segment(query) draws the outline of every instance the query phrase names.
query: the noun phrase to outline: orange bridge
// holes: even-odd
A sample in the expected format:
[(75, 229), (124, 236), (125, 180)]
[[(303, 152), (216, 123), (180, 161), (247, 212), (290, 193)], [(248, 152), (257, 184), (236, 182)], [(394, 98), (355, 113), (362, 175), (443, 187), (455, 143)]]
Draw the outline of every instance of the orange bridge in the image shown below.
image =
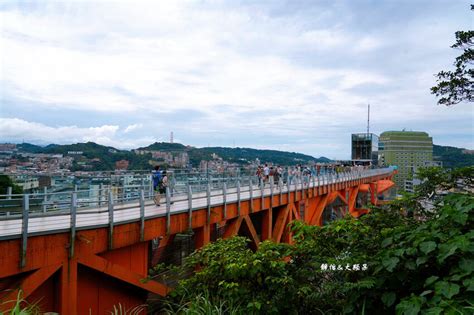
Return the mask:
[(311, 225), (319, 225), (348, 213), (356, 217), (367, 212), (367, 203), (377, 204), (382, 193), (394, 185), (391, 179), (395, 170), (391, 168), (385, 168), (309, 177), (299, 177), (275, 183), (271, 180), (264, 185), (258, 185), (254, 177), (225, 180), (219, 183), (209, 182), (199, 189), (188, 184), (185, 193), (171, 195), (169, 189), (161, 206), (156, 206), (152, 200), (152, 192), (142, 186), (131, 196), (119, 198), (119, 193), (111, 187), (94, 201), (81, 199), (80, 192), (70, 192), (66, 202), (70, 206), (54, 211), (34, 211), (35, 198), (27, 195), (21, 196), (22, 204), (17, 213), (0, 216), (0, 300), (2, 310), (10, 309), (20, 289), (24, 298), (31, 302), (37, 301), (43, 311), (53, 311), (62, 314), (105, 314), (119, 304), (128, 308), (145, 303), (149, 293), (165, 296), (171, 289), (162, 283), (152, 280), (144, 282), (153, 258), (152, 244), (162, 247), (172, 242), (176, 234), (193, 230), (194, 248), (200, 248), (214, 239), (217, 230), (224, 239), (238, 234), (248, 236), (256, 249), (261, 241), (270, 239), (276, 242), (292, 242), (292, 236), (286, 225), (294, 220), (302, 220)]

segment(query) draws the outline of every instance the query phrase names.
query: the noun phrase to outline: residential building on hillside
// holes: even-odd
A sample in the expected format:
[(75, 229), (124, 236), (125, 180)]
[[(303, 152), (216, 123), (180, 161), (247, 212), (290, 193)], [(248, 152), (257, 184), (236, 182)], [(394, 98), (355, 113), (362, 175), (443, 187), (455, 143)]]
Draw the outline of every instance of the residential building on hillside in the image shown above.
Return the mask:
[(417, 168), (431, 165), (433, 158), (433, 143), (432, 138), (426, 132), (408, 131), (389, 131), (381, 133), (379, 140), (379, 161), (381, 165), (394, 166), (398, 166), (398, 174), (393, 177), (398, 189), (405, 189), (406, 180), (410, 181), (406, 184), (411, 186), (409, 190), (413, 190), (413, 179)]

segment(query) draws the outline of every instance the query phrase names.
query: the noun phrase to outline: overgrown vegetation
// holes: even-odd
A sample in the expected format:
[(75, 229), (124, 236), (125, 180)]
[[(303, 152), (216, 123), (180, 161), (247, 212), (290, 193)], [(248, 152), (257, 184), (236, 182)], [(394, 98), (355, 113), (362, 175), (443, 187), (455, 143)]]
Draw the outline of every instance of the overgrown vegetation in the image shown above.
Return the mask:
[(23, 291), (19, 289), (18, 294), (16, 300), (12, 301), (7, 301), (3, 303), (10, 303), (14, 302), (14, 306), (9, 310), (2, 312), (0, 310), (0, 315), (38, 315), (42, 314), (39, 306), (39, 302), (35, 303), (30, 303), (23, 299)]
[[(197, 271), (191, 278), (181, 281), (168, 299), (167, 311), (182, 314), (221, 314), (214, 309), (220, 305), (232, 306), (232, 314), (420, 314), (472, 314), (474, 310), (474, 230), (474, 196), (470, 193), (438, 194), (441, 190), (451, 190), (460, 183), (467, 184), (472, 180), (474, 167), (449, 172), (441, 169), (423, 169), (419, 176), (425, 180), (416, 193), (385, 207), (373, 208), (369, 214), (357, 219), (347, 217), (322, 227), (309, 226), (297, 221), (292, 227), (295, 241), (294, 245), (263, 242), (255, 253), (249, 249), (247, 239), (240, 237), (215, 242), (194, 253), (186, 260), (184, 268), (193, 268)], [(428, 200), (434, 205), (428, 211), (425, 205)]]

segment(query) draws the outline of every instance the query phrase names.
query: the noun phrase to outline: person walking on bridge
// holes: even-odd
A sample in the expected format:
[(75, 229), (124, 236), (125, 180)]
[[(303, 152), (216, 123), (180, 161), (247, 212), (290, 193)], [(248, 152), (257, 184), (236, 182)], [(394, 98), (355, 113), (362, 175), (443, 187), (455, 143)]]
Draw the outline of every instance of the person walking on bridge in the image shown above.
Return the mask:
[(265, 164), (265, 166), (263, 170), (264, 176), (264, 185), (265, 183), (269, 178), (270, 172), (270, 167), (269, 169), (268, 164)]
[(155, 193), (154, 197), (154, 201), (157, 206), (159, 206), (161, 197), (160, 194), (160, 186), (162, 181), (163, 175), (162, 177), (162, 172), (159, 165), (156, 165), (153, 170), (152, 173), (153, 189)]

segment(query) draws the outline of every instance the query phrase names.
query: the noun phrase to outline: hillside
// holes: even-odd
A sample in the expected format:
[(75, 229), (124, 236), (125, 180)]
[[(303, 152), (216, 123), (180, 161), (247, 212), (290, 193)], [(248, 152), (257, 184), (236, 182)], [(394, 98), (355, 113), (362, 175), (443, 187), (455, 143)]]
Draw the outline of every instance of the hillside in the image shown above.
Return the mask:
[(205, 147), (207, 148), (192, 149), (190, 152), (190, 159), (194, 161), (201, 160), (206, 160), (210, 159), (213, 153), (217, 154), (221, 158), (226, 161), (244, 164), (249, 161), (253, 161), (258, 158), (262, 162), (271, 162), (276, 164), (287, 165), (304, 164), (310, 162), (329, 162), (330, 160), (324, 157), (318, 159), (311, 156), (299, 153), (273, 150), (263, 150), (248, 148), (237, 148), (215, 147)]
[(182, 151), (188, 149), (185, 145), (178, 143), (158, 142), (156, 142), (148, 146), (137, 148), (137, 150), (142, 150), (161, 151)]
[(444, 167), (448, 168), (452, 168), (470, 166), (474, 165), (474, 154), (465, 153), (462, 151), (466, 151), (466, 149), (447, 146), (433, 145), (433, 153), (434, 159), (438, 161), (442, 161)]
[[(47, 153), (51, 154), (56, 153), (66, 155), (70, 152), (82, 152), (82, 154), (77, 156), (73, 155), (74, 159), (72, 170), (94, 170), (99, 171), (115, 170), (115, 162), (122, 160), (128, 160), (130, 164), (128, 168), (137, 170), (150, 168), (148, 161), (152, 158), (150, 154), (144, 155), (137, 155), (131, 151), (119, 150), (112, 147), (100, 145), (93, 142), (88, 142), (86, 143), (79, 143), (67, 145), (61, 145), (51, 144), (45, 147), (38, 146), (26, 143), (18, 145), (18, 149), (23, 152), (38, 153)], [(80, 163), (85, 163), (91, 166), (88, 168), (84, 168)]]
[[(213, 154), (216, 154), (224, 160), (230, 162), (244, 165), (258, 158), (262, 163), (267, 162), (284, 165), (304, 164), (310, 162), (326, 162), (331, 161), (325, 157), (317, 158), (300, 153), (271, 150), (263, 150), (247, 148), (236, 148), (216, 147), (196, 148), (177, 143), (156, 142), (148, 146), (139, 148), (136, 150), (154, 150), (174, 152), (178, 152), (187, 151), (192, 167), (197, 167), (201, 160), (211, 160)], [(129, 169), (142, 170), (150, 168), (151, 154), (137, 155), (133, 151), (120, 150), (107, 146), (100, 145), (92, 142), (63, 145), (52, 144), (44, 147), (26, 143), (18, 145), (19, 151), (34, 153), (57, 153), (65, 155), (72, 151), (79, 151), (83, 154), (74, 157), (73, 170), (82, 170), (81, 164), (85, 162), (92, 166), (92, 170), (113, 170), (115, 167), (115, 162), (124, 159), (130, 162)]]

